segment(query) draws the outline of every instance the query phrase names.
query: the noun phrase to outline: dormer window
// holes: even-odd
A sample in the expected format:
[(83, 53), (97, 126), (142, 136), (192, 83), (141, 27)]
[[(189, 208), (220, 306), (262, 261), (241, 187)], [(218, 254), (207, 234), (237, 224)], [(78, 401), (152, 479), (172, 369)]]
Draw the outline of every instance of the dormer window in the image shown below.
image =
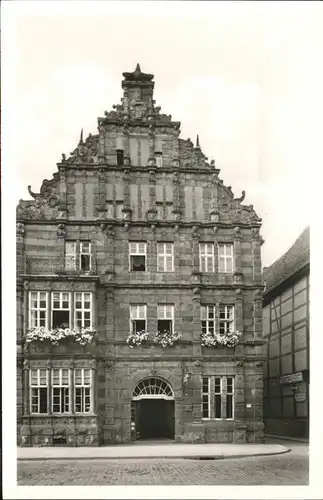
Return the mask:
[(156, 165), (157, 167), (161, 167), (163, 166), (163, 162), (162, 153), (160, 152), (155, 152), (155, 159)]
[(124, 164), (124, 151), (122, 149), (118, 149), (116, 150), (117, 154), (117, 165), (119, 166)]

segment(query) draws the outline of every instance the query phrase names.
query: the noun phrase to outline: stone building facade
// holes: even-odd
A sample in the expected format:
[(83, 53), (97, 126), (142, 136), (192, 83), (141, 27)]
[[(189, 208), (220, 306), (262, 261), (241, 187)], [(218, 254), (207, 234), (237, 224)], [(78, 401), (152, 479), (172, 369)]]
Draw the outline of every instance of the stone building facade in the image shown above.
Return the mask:
[(265, 291), (263, 301), (263, 320), (266, 358), (264, 368), (264, 412), (265, 428), (267, 433), (281, 436), (309, 438), (309, 385), (310, 381), (309, 370), (309, 342), (310, 320), (309, 301), (310, 279), (310, 232), (308, 226), (301, 234), (289, 250), (269, 267), (264, 270)]
[[(261, 221), (251, 206), (242, 204), (244, 197), (235, 198), (230, 187), (225, 186), (213, 161), (208, 162), (199, 144), (180, 138), (180, 124), (155, 105), (153, 75), (143, 73), (138, 64), (134, 72), (123, 74), (121, 103), (98, 119), (98, 133), (84, 139), (82, 130), (78, 147), (69, 155), (63, 155), (52, 178), (44, 181), (38, 194), (29, 189), (32, 200), (20, 200), (17, 210), (17, 396), (19, 443), (25, 446), (44, 445), (97, 445), (129, 442), (133, 439), (169, 437), (181, 442), (261, 442), (263, 438), (263, 371), (261, 237), (259, 233)], [(49, 340), (26, 341), (32, 330), (57, 331), (57, 329), (95, 329), (93, 341), (85, 345), (64, 338), (55, 345)], [(202, 346), (201, 332), (224, 336), (236, 329), (243, 334), (236, 347)], [(154, 340), (154, 332), (163, 332), (171, 336), (175, 331), (182, 336), (174, 345), (164, 346)], [(127, 341), (129, 334), (146, 330), (150, 336), (139, 345), (132, 346)]]

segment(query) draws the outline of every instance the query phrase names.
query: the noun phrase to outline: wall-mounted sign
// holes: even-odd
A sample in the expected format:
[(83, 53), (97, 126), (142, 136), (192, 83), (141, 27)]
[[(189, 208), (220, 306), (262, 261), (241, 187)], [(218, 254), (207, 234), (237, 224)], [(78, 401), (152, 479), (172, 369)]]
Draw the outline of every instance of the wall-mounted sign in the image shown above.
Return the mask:
[(302, 393), (296, 393), (294, 394), (294, 398), (296, 402), (302, 402), (306, 401), (306, 393), (300, 392)]
[(291, 384), (304, 381), (303, 380), (303, 376), (302, 372), (298, 372), (296, 373), (287, 375), (280, 377), (280, 383), (283, 384)]

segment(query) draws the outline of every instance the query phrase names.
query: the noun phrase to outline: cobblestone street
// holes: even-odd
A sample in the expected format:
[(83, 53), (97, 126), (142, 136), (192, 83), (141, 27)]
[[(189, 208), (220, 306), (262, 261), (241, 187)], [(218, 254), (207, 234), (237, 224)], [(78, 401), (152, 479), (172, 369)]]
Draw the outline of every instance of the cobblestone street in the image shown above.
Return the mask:
[(18, 485), (152, 485), (296, 485), (308, 485), (308, 448), (307, 444), (289, 442), (288, 445), (292, 451), (283, 455), (275, 456), (215, 460), (177, 459), (165, 459), (89, 460), (66, 460), (18, 461)]

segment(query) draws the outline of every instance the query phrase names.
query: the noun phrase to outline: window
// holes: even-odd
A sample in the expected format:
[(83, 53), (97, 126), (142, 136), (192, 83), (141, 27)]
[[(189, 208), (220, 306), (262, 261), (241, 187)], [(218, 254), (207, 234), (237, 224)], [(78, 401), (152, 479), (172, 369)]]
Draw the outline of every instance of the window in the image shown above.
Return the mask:
[(91, 369), (86, 369), (83, 368), (79, 369), (75, 369), (74, 374), (74, 393), (75, 409), (75, 413), (87, 413), (91, 412), (92, 404), (92, 374)]
[(68, 270), (76, 270), (76, 241), (65, 241), (65, 269)]
[(39, 327), (47, 327), (48, 318), (47, 317), (48, 301), (48, 297), (47, 292), (42, 292), (36, 291), (38, 292), (30, 292), (29, 297), (29, 306), (30, 304), (29, 312), (30, 312), (29, 316), (29, 320), (30, 328)]
[(203, 272), (214, 272), (214, 245), (211, 243), (204, 243), (199, 245), (200, 251), (200, 271)]
[(234, 306), (220, 306), (219, 311), (219, 334), (223, 334), (234, 331)]
[(48, 373), (46, 369), (38, 369), (30, 371), (30, 405), (31, 413), (48, 413)]
[(157, 246), (157, 268), (158, 272), (173, 272), (174, 270), (174, 257), (173, 253), (174, 247), (173, 243), (158, 243)]
[(112, 201), (107, 201), (106, 204), (106, 215), (107, 219), (113, 219), (114, 217), (114, 205)]
[(70, 328), (70, 292), (52, 292), (52, 328)]
[(164, 218), (164, 210), (163, 203), (159, 202), (156, 202), (157, 218), (159, 220), (163, 220)]
[(130, 242), (129, 245), (129, 257), (130, 271), (145, 271), (146, 269), (146, 243), (138, 242)]
[(87, 272), (91, 270), (91, 243), (88, 241), (79, 241), (79, 247), (76, 241), (65, 241), (65, 270), (74, 270), (79, 269), (84, 272)]
[(202, 333), (206, 334), (207, 333), (211, 334), (215, 334), (215, 306), (213, 305), (209, 305), (205, 306), (201, 306), (201, 319)]
[(211, 411), (210, 404), (210, 378), (208, 377), (203, 377), (202, 382), (202, 418), (210, 418)]
[(119, 166), (124, 164), (124, 151), (122, 149), (118, 149), (116, 150), (117, 156), (117, 165), (119, 165)]
[(157, 308), (157, 328), (158, 332), (171, 334), (174, 330), (174, 306), (169, 304), (164, 304), (162, 305), (158, 305)]
[(122, 219), (124, 218), (123, 207), (124, 207), (123, 202), (117, 202), (116, 205), (116, 218), (118, 219)]
[(131, 332), (134, 333), (141, 331), (146, 331), (146, 305), (131, 305), (130, 308), (130, 312)]
[(52, 369), (52, 412), (61, 414), (70, 412), (70, 369)]
[(75, 328), (87, 328), (92, 326), (92, 294), (87, 292), (76, 292), (75, 295)]
[(234, 376), (226, 376), (220, 377), (217, 376), (213, 377), (202, 377), (202, 418), (229, 419), (234, 419)]
[(233, 245), (231, 244), (219, 244), (218, 247), (219, 268), (219, 272), (228, 273), (232, 273), (233, 271)]
[(161, 167), (163, 166), (163, 160), (162, 153), (160, 152), (155, 152), (155, 156), (156, 166), (160, 168)]
[(91, 268), (91, 243), (87, 241), (81, 241), (80, 244), (80, 269), (83, 271), (89, 271)]
[(167, 202), (166, 203), (166, 220), (172, 220), (173, 218), (173, 203)]
[(52, 292), (50, 297), (52, 305), (51, 312), (51, 324), (48, 326), (48, 292), (38, 292), (31, 291), (29, 294), (29, 328), (39, 327), (52, 328), (69, 328), (73, 326), (77, 328), (83, 328), (92, 327), (92, 292), (76, 292), (74, 295), (74, 326), (71, 311), (71, 294), (68, 292)]

